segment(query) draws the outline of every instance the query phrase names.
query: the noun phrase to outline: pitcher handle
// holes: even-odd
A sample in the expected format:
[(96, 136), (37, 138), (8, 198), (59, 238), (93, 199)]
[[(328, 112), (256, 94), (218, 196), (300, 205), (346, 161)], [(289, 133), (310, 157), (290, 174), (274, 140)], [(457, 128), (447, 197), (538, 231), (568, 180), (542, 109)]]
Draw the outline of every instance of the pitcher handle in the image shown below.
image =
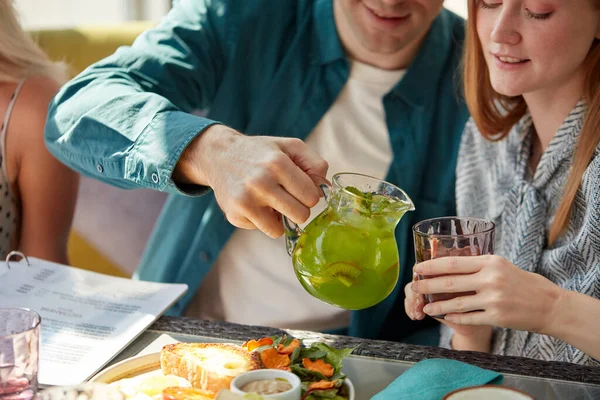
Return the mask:
[[(286, 248), (289, 255), (292, 256), (293, 252), (298, 241), (303, 231), (299, 226), (284, 215), (282, 215), (283, 224), (284, 228), (284, 232), (286, 239)], [(328, 203), (329, 201), (329, 191), (332, 185), (326, 179), (315, 175), (311, 175), (311, 177), (314, 181), (319, 182), (318, 185), (323, 194), (323, 196)]]

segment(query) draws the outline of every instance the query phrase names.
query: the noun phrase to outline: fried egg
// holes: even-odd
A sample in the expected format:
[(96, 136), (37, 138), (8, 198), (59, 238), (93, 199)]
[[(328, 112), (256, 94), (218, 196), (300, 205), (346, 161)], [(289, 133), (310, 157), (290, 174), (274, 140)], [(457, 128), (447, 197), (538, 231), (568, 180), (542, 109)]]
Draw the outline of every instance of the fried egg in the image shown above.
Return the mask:
[(190, 382), (183, 378), (173, 375), (165, 375), (160, 370), (145, 374), (132, 378), (127, 378), (109, 384), (122, 392), (127, 400), (149, 400), (162, 399), (162, 394), (163, 390), (169, 387), (191, 387)]

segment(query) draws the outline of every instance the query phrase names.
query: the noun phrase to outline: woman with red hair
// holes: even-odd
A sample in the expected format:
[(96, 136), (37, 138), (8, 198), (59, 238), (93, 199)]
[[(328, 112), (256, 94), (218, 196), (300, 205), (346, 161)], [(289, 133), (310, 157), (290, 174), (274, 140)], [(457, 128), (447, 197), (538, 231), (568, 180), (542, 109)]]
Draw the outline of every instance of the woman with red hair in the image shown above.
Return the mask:
[[(473, 350), (600, 366), (600, 179), (600, 0), (470, 0), (464, 64), (465, 94), (472, 118), (467, 125), (462, 139), (457, 168), (457, 207), (460, 215), (485, 217), (495, 222), (497, 231), (496, 256), (438, 258), (416, 265), (415, 272), (422, 275), (449, 275), (412, 282), (406, 286), (406, 312), (413, 319), (421, 319), (428, 315), (446, 315), (442, 321), (442, 344), (461, 350)], [(422, 294), (475, 292), (423, 306)]]

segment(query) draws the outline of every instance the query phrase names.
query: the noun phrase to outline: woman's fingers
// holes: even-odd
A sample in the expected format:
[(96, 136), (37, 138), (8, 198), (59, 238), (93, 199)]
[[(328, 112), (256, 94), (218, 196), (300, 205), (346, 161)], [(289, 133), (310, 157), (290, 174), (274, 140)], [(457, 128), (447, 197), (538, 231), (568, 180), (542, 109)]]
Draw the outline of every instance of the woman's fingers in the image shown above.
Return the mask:
[(470, 274), (468, 275), (449, 275), (436, 277), (432, 278), (422, 279), (412, 283), (412, 290), (420, 294), (456, 293), (476, 291), (481, 287), (480, 276), (476, 274)]
[(452, 299), (430, 303), (423, 308), (423, 312), (429, 315), (435, 316), (456, 313), (464, 313), (473, 311), (477, 311), (482, 309), (483, 300), (481, 294), (469, 295), (459, 296)]
[(405, 311), (408, 316), (413, 320), (420, 320), (426, 317), (422, 310), (424, 302), (423, 301), (422, 296), (414, 292), (411, 288), (412, 282), (405, 286)]
[(414, 271), (418, 274), (424, 276), (431, 276), (447, 274), (471, 274), (477, 272), (482, 269), (485, 264), (489, 260), (489, 256), (470, 256), (468, 257), (443, 257), (421, 262), (414, 267)]
[(444, 319), (444, 320), (453, 324), (462, 325), (490, 325), (490, 319), (488, 315), (485, 311), (472, 311), (474, 312), (463, 313), (447, 314)]
[(423, 308), (424, 304), (422, 296), (418, 296), (415, 302), (414, 311), (415, 309), (415, 318), (416, 320), (420, 320), (424, 319), (426, 315), (423, 311)]

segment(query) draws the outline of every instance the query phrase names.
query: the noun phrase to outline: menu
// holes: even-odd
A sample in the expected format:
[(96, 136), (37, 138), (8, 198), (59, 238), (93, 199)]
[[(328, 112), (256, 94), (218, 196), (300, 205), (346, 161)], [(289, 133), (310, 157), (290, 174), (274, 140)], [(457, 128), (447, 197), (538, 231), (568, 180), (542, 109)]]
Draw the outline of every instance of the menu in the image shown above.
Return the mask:
[(10, 262), (10, 268), (3, 266), (4, 271), (0, 270), (0, 307), (23, 307), (36, 311), (41, 317), (40, 361), (38, 378), (40, 385), (74, 385), (89, 379), (156, 320), (160, 315), (185, 294), (188, 285), (182, 284), (168, 284), (133, 280), (110, 276), (30, 257), (19, 262)]

